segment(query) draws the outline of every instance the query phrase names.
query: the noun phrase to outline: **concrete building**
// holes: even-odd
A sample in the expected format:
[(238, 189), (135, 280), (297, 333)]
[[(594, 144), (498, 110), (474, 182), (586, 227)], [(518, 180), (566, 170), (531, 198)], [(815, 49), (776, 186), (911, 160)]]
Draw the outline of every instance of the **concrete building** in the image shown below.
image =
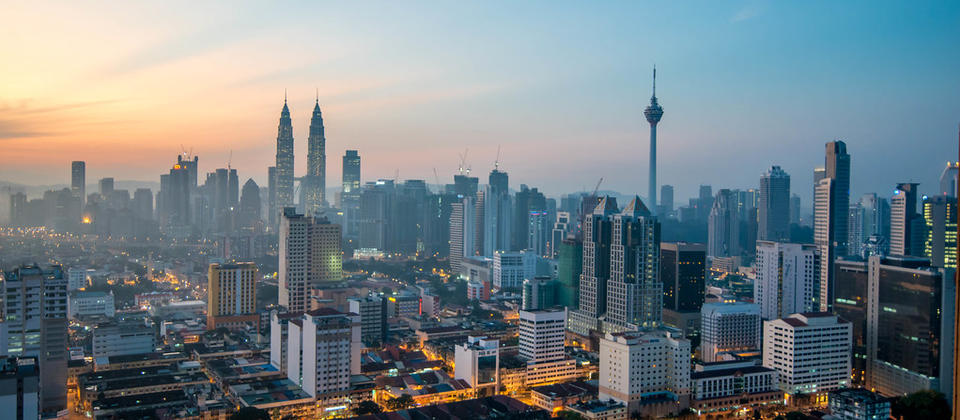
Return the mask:
[(67, 306), (67, 280), (61, 267), (57, 265), (45, 269), (35, 265), (25, 265), (4, 273), (2, 285), (5, 292), (2, 296), (3, 322), (0, 322), (0, 356), (36, 357), (42, 375), (40, 379), (40, 408), (44, 415), (54, 414), (67, 408), (66, 392), (67, 372)]
[(207, 304), (207, 330), (213, 330), (219, 327), (235, 328), (250, 323), (255, 326), (259, 326), (259, 315), (256, 308), (256, 291), (260, 273), (255, 263), (237, 263), (235, 264), (211, 264), (208, 269)]
[(287, 374), (288, 362), (289, 324), (291, 320), (298, 320), (302, 314), (296, 313), (283, 313), (273, 310), (270, 316), (271, 321), (270, 334), (270, 363), (285, 375)]
[(579, 308), (571, 317), (571, 330), (582, 336), (588, 336), (590, 332), (599, 330), (598, 319), (607, 311), (607, 284), (610, 274), (611, 230), (612, 229), (611, 216), (618, 211), (615, 197), (606, 196), (599, 199), (592, 212), (584, 216), (583, 226), (582, 263), (581, 268), (582, 272), (579, 284)]
[(831, 391), (829, 395), (829, 407), (832, 415), (839, 420), (884, 420), (890, 418), (891, 414), (891, 400), (867, 389), (857, 388), (846, 389)]
[(291, 312), (304, 312), (310, 308), (310, 296), (313, 289), (342, 281), (342, 253), (341, 242), (342, 238), (340, 225), (333, 224), (324, 218), (317, 218), (297, 214), (293, 208), (284, 208), (279, 233), (279, 305)]
[(820, 312), (792, 314), (788, 317), (764, 322), (763, 359), (763, 366), (777, 371), (779, 375), (779, 384), (782, 391), (790, 395), (811, 394), (822, 396), (827, 392), (849, 386), (850, 382), (852, 343), (852, 325), (833, 314)]
[(361, 325), (361, 340), (365, 343), (372, 345), (385, 342), (387, 330), (387, 298), (382, 296), (371, 295), (361, 298), (352, 298), (348, 300), (349, 312), (360, 315)]
[(71, 293), (68, 299), (68, 311), (70, 319), (76, 319), (86, 317), (100, 316), (111, 318), (115, 315), (115, 299), (112, 291), (107, 292), (97, 291), (95, 292), (75, 292)]
[(821, 307), (820, 276), (824, 273), (820, 270), (821, 258), (818, 247), (810, 245), (764, 241), (757, 241), (757, 251), (754, 287), (754, 302), (760, 305), (761, 315), (764, 319), (776, 319), (800, 312), (815, 312)]
[(629, 415), (639, 414), (650, 416), (662, 416), (683, 410), (689, 406), (691, 372), (690, 365), (690, 342), (675, 332), (665, 329), (654, 329), (638, 332), (608, 333), (600, 341), (599, 400), (612, 399), (627, 406)]
[(466, 196), (451, 204), (451, 209), (449, 233), (449, 256), (451, 272), (460, 272), (462, 268), (461, 265), (465, 258), (476, 255), (477, 248), (475, 239), (476, 231), (475, 198)]
[(533, 278), (536, 274), (537, 255), (529, 251), (496, 251), (493, 257), (493, 283), (494, 287), (501, 290), (506, 289), (520, 289), (524, 280)]
[(923, 196), (923, 218), (926, 225), (924, 247), (924, 256), (930, 259), (933, 266), (953, 269), (957, 268), (957, 199), (952, 196), (937, 196), (931, 197)]
[(897, 187), (891, 200), (890, 227), (890, 254), (905, 256), (923, 256), (923, 249), (924, 227), (922, 218), (917, 212), (917, 191), (919, 183), (900, 183)]
[[(760, 182), (758, 217), (758, 239), (770, 241), (789, 241), (790, 237), (790, 176), (778, 166), (774, 166), (762, 175)], [(751, 244), (746, 244), (748, 248)]]
[(467, 282), (467, 299), (472, 301), (473, 300), (480, 300), (482, 301), (490, 299), (490, 284), (479, 281), (472, 280)]
[(67, 270), (68, 282), (68, 291), (74, 291), (86, 288), (90, 284), (92, 275), (93, 275), (97, 272), (92, 269), (87, 269), (74, 267)]
[(0, 413), (0, 420), (40, 419), (40, 375), (36, 357), (14, 357), (0, 356), (0, 405), (3, 409)]
[(743, 249), (740, 239), (740, 223), (738, 201), (736, 192), (728, 189), (721, 189), (713, 200), (708, 219), (708, 257), (722, 257), (741, 256)]
[(466, 381), (471, 387), (477, 390), (479, 396), (491, 396), (499, 393), (499, 340), (485, 337), (477, 337), (469, 336), (466, 343), (455, 345), (455, 367), (454, 378)]
[(94, 357), (106, 357), (153, 353), (156, 349), (156, 340), (154, 327), (136, 323), (111, 323), (98, 325), (93, 331), (92, 349)]
[(523, 281), (522, 294), (522, 309), (528, 311), (547, 309), (554, 306), (557, 302), (558, 282), (548, 276), (537, 276)]
[(822, 262), (820, 266), (820, 311), (831, 311), (833, 306), (835, 281), (834, 260), (847, 254), (849, 211), (850, 173), (850, 156), (846, 151), (846, 144), (841, 141), (826, 142), (824, 170), (815, 174), (814, 203), (814, 243), (819, 249)]
[(713, 303), (705, 304), (701, 312), (701, 359), (706, 363), (717, 362), (717, 354), (725, 352), (738, 352), (761, 349), (762, 341), (762, 323), (760, 311), (760, 305), (748, 303), (736, 302), (738, 303)]
[(756, 365), (754, 361), (735, 361), (729, 362), (698, 365), (691, 375), (691, 409), (699, 416), (715, 415), (744, 409), (749, 410), (760, 408), (766, 405), (783, 403), (783, 395), (778, 386), (778, 375), (775, 370)]
[(659, 326), (662, 320), (663, 286), (660, 280), (660, 224), (637, 196), (620, 213), (612, 216), (610, 263), (610, 276), (607, 286), (607, 313), (603, 328), (604, 332), (618, 332)]
[[(287, 377), (311, 396), (317, 399), (318, 409), (323, 409), (329, 413), (337, 410), (326, 410), (326, 408), (334, 408), (347, 409), (344, 405), (350, 386), (351, 375), (360, 374), (361, 326), (359, 316), (343, 313), (327, 308), (323, 308), (303, 314), (300, 318), (291, 318), (288, 324), (287, 364)], [(271, 346), (279, 346), (279, 343), (271, 342)]]
[(519, 353), (521, 358), (530, 362), (538, 363), (558, 360), (564, 358), (564, 341), (567, 312), (565, 308), (558, 310), (543, 310), (529, 311), (521, 310), (519, 314)]

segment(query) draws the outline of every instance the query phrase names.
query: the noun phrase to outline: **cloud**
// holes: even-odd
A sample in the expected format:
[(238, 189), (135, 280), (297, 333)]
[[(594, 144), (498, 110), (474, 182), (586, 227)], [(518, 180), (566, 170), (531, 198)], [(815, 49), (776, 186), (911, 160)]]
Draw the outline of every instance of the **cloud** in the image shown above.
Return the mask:
[(34, 100), (29, 99), (19, 101), (15, 104), (7, 102), (0, 102), (0, 140), (10, 140), (53, 136), (69, 132), (73, 128), (84, 125), (105, 123), (102, 121), (79, 115), (78, 111), (84, 111), (119, 102), (119, 100), (105, 100), (78, 102), (43, 106), (33, 106)]
[(753, 3), (742, 8), (730, 18), (730, 23), (736, 23), (746, 21), (757, 17), (762, 14), (763, 10), (763, 6), (759, 3)]

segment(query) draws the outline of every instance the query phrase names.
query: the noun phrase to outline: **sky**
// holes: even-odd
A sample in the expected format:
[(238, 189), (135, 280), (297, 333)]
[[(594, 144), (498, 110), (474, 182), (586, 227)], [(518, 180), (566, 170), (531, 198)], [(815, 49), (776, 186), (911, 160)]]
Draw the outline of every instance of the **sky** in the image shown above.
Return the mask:
[(157, 182), (184, 149), (198, 156), (202, 173), (231, 164), (240, 174), (265, 186), (267, 167), (274, 164), (278, 118), (286, 89), (293, 118), (297, 176), (306, 172), (306, 136), (314, 100), (320, 100), (326, 128), (328, 185), (339, 184), (343, 151), (360, 150), (364, 181), (387, 178), (435, 180), (434, 168), (444, 183), (451, 182), (463, 152), (473, 173), (485, 181), (500, 148), (500, 167), (510, 173), (512, 187), (535, 185), (551, 195), (592, 188), (602, 176), (602, 189), (646, 195), (650, 128), (642, 115), (651, 95), (651, 67), (657, 64), (657, 94), (665, 113), (658, 129), (658, 181), (675, 186), (678, 205), (697, 193), (699, 183), (719, 188), (757, 188), (761, 173), (777, 164), (792, 176), (792, 189), (809, 208), (813, 168), (822, 164), (826, 141), (844, 140), (852, 157), (852, 195), (874, 192), (889, 196), (897, 182), (920, 182), (920, 193), (932, 192), (946, 161), (957, 158), (960, 99), (960, 2), (808, 1), (577, 2), (573, 1), (391, 2), (48, 2), (6, 3), (0, 19), (0, 180), (34, 185), (69, 183), (69, 161), (86, 160), (88, 185), (103, 177)]

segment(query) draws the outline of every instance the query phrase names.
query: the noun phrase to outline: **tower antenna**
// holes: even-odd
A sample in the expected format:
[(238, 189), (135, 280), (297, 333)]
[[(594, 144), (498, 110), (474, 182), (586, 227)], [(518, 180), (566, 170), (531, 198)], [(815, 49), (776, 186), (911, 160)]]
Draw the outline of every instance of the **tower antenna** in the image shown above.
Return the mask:
[(652, 95), (655, 99), (656, 96), (655, 94), (656, 86), (656, 68), (654, 63), (653, 70), (653, 82)]

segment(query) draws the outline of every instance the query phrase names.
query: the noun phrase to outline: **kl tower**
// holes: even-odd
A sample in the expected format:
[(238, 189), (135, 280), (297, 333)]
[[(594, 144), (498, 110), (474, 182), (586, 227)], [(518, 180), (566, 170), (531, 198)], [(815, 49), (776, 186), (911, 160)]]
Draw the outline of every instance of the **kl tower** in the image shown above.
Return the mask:
[(655, 95), (656, 79), (656, 70), (654, 65), (653, 74), (653, 93), (651, 97), (650, 104), (644, 111), (645, 116), (650, 125), (649, 182), (649, 191), (648, 198), (650, 201), (648, 207), (651, 212), (655, 214), (658, 206), (657, 199), (656, 160), (656, 140), (657, 126), (663, 114), (663, 109), (658, 103)]

